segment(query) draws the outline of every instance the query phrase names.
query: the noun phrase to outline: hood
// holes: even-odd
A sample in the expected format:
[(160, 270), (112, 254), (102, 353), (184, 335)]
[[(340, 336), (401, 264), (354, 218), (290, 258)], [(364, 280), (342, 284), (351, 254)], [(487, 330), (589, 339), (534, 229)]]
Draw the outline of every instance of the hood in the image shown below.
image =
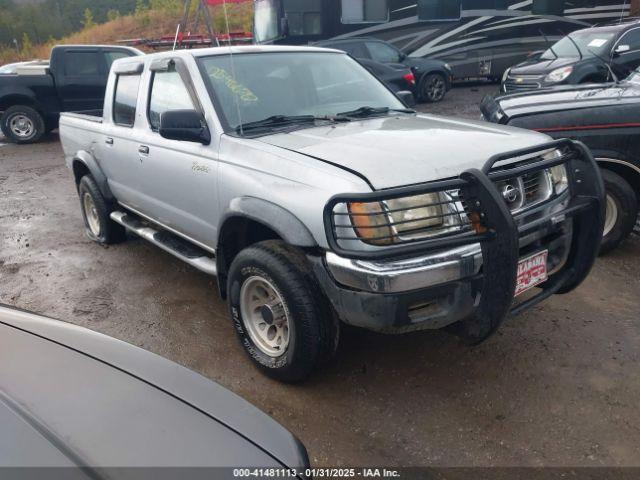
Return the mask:
[(502, 96), (495, 100), (499, 105), (501, 112), (510, 119), (536, 113), (598, 108), (602, 107), (627, 103), (637, 104), (640, 98), (640, 86), (629, 81), (618, 84), (566, 86), (540, 90), (533, 92)]
[(585, 61), (577, 58), (570, 57), (547, 60), (536, 59), (524, 62), (511, 68), (510, 75), (546, 75), (559, 68), (571, 65), (576, 65), (582, 61)]
[(343, 124), (319, 127), (261, 137), (262, 142), (306, 155), (337, 166), (366, 178), (372, 187), (377, 190), (410, 185), (455, 177), (465, 170), (472, 168), (481, 168), (491, 156), (498, 154), (542, 144), (550, 140), (546, 135), (514, 128), (430, 115), (399, 115), (380, 118), (375, 118)]

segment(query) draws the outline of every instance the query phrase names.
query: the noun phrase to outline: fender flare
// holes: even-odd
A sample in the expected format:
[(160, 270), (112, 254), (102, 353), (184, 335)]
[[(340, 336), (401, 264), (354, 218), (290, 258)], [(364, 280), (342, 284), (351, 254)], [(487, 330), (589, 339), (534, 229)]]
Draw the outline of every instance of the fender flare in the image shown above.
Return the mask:
[(227, 211), (220, 222), (218, 231), (220, 235), (223, 231), (226, 222), (232, 218), (242, 217), (259, 223), (269, 228), (277, 233), (283, 240), (292, 245), (305, 248), (317, 247), (317, 243), (311, 233), (301, 220), (300, 220), (291, 212), (280, 206), (266, 200), (254, 197), (239, 197), (232, 200)]
[(115, 201), (115, 197), (109, 188), (108, 181), (106, 176), (93, 156), (87, 151), (82, 150), (77, 152), (71, 163), (71, 167), (75, 177), (76, 185), (78, 185), (81, 178), (77, 172), (77, 165), (81, 164), (88, 170), (95, 180), (103, 196), (109, 201)]
[[(31, 106), (37, 110), (42, 112), (42, 106), (33, 91), (24, 87), (15, 87), (10, 90), (4, 89), (0, 91), (0, 105), (5, 103), (9, 99), (15, 98), (19, 101), (12, 102), (5, 108), (1, 110), (17, 105), (24, 105)], [(25, 101), (19, 100), (24, 99)]]

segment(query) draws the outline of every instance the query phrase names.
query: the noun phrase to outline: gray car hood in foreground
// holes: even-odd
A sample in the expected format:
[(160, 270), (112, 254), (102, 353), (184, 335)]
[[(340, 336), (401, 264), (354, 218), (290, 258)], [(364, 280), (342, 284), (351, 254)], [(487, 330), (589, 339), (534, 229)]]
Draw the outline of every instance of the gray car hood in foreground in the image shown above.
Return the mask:
[(267, 415), (223, 387), (181, 366), (131, 345), (79, 327), (0, 306), (0, 467), (39, 467), (89, 466), (93, 468), (124, 467), (282, 467), (300, 468), (308, 465), (306, 450), (295, 437)]
[(535, 132), (483, 123), (430, 115), (400, 115), (380, 118), (373, 118), (349, 123), (298, 130), (290, 133), (275, 134), (260, 138), (262, 142), (301, 153), (355, 172), (365, 177), (375, 190), (421, 183), (454, 177), (471, 168), (481, 168), (492, 155), (543, 144), (549, 141), (549, 137)]

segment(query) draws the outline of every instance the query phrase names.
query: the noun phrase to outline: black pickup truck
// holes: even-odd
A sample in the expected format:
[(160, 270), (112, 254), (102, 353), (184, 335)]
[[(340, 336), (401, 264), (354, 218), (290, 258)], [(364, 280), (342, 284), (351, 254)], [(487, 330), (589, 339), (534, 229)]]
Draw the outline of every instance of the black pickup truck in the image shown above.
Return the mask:
[(29, 66), (19, 69), (15, 73), (0, 75), (0, 128), (7, 139), (16, 143), (35, 143), (45, 134), (57, 127), (60, 112), (102, 109), (108, 75), (111, 65), (116, 59), (143, 54), (138, 50), (130, 47), (85, 45), (81, 46), (66, 45), (53, 48), (49, 64)]
[(555, 138), (569, 138), (581, 141), (590, 148), (601, 170), (606, 190), (606, 216), (601, 254), (611, 251), (630, 235), (638, 218), (640, 193), (640, 69), (621, 82), (573, 86), (565, 86), (497, 97), (488, 96), (482, 101), (481, 108), (484, 119), (491, 122), (534, 130), (545, 133)]

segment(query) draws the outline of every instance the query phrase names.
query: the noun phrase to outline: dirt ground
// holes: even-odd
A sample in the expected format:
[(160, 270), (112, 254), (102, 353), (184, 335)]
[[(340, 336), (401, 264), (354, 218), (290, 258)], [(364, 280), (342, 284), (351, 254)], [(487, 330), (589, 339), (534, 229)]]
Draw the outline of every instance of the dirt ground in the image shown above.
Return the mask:
[[(54, 134), (44, 143), (33, 146), (0, 145), (0, 302), (56, 317), (111, 335), (169, 358), (221, 383), (275, 417), (303, 441), (315, 466), (640, 466), (640, 239), (637, 235), (616, 252), (599, 260), (589, 280), (574, 293), (557, 297), (505, 324), (498, 334), (482, 345), (471, 349), (443, 332), (428, 332), (398, 336), (349, 331), (333, 364), (301, 386), (285, 386), (265, 378), (252, 367), (236, 339), (224, 302), (218, 298), (214, 281), (138, 238), (106, 250), (85, 238), (79, 205), (70, 173), (65, 169), (58, 139)], [(495, 87), (465, 87), (454, 90), (443, 104), (420, 109), (478, 118), (477, 105), (482, 95)]]

